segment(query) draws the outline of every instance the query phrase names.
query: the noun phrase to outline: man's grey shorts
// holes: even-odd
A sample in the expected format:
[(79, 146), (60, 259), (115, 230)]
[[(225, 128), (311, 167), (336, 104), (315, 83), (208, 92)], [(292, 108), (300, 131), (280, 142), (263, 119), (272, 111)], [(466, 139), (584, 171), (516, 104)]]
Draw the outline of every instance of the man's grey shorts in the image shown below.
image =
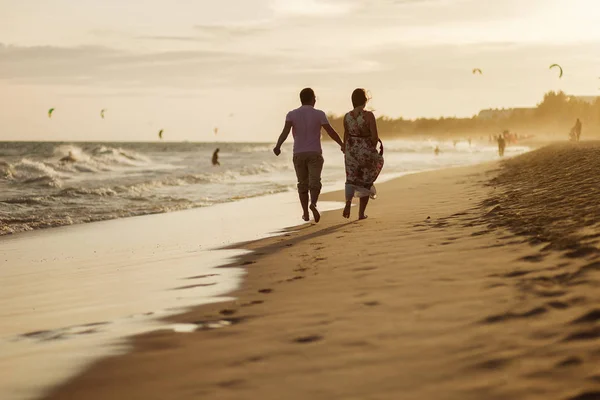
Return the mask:
[(306, 193), (310, 190), (320, 190), (322, 186), (321, 181), (321, 175), (325, 158), (319, 153), (315, 152), (296, 153), (293, 157), (293, 161), (298, 181), (298, 193)]

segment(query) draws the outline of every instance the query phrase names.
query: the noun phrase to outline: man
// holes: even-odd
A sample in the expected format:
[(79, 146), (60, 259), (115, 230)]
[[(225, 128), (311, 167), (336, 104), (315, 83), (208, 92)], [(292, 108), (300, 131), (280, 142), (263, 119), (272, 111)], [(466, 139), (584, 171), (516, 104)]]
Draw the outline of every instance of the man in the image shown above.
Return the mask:
[(220, 163), (218, 159), (219, 157), (219, 153), (220, 149), (218, 148), (213, 152), (212, 159), (212, 165), (215, 166), (220, 166)]
[[(324, 160), (322, 156), (321, 139), (321, 127), (323, 127), (330, 137), (343, 148), (343, 142), (340, 137), (330, 124), (324, 112), (315, 108), (316, 98), (314, 91), (310, 88), (305, 88), (300, 93), (301, 107), (291, 111), (287, 115), (283, 130), (273, 151), (276, 156), (280, 156), (282, 144), (286, 141), (291, 129), (294, 138), (293, 161), (298, 181), (298, 190), (300, 202), (303, 210), (303, 221), (309, 221), (309, 207), (312, 212), (315, 222), (319, 223), (320, 217), (317, 207), (317, 203), (321, 189), (321, 176)], [(309, 204), (309, 191), (310, 193), (310, 207)]]
[(508, 132), (509, 131), (505, 131), (504, 130), (503, 135), (499, 135), (497, 139), (498, 144), (498, 148), (499, 156), (503, 157), (506, 145), (506, 141), (505, 137), (507, 136)]
[(574, 128), (576, 140), (577, 142), (580, 141), (580, 138), (582, 130), (582, 124), (578, 117), (577, 119)]

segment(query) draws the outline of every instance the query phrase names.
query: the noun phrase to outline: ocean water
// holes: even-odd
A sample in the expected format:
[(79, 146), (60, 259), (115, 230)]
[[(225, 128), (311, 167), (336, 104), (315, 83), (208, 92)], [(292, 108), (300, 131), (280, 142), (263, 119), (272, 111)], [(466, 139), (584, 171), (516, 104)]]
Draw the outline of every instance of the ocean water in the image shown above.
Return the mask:
[[(35, 142), (0, 142), (0, 235), (53, 227), (202, 207), (244, 199), (295, 190), (296, 179), (291, 160), (291, 144), (287, 143), (280, 158), (271, 153), (272, 144), (264, 143), (77, 143)], [(443, 167), (472, 164), (497, 158), (496, 146), (485, 142), (468, 144), (465, 140), (456, 144), (429, 140), (395, 140), (385, 142), (385, 166), (382, 174), (389, 176)], [(324, 187), (342, 187), (344, 180), (343, 155), (334, 143), (324, 143), (324, 154), (326, 161), (323, 177)], [(212, 152), (219, 147), (221, 167), (213, 167), (211, 163)], [(528, 150), (521, 145), (507, 148), (507, 156)], [(432, 150), (440, 146), (441, 152), (437, 157)], [(73, 162), (59, 161), (70, 155)]]

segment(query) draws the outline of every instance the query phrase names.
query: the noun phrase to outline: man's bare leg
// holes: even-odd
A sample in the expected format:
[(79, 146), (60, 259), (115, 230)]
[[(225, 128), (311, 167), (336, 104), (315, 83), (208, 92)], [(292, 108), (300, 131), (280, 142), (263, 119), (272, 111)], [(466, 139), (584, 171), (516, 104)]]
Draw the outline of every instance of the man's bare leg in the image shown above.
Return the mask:
[(310, 206), (310, 210), (312, 211), (315, 222), (318, 223), (320, 220), (320, 214), (317, 208), (317, 203), (320, 193), (320, 189), (311, 189), (310, 192), (311, 202)]
[(352, 199), (348, 200), (347, 199), (345, 207), (343, 211), (343, 217), (345, 218), (349, 218), (351, 213)]
[(302, 219), (305, 221), (309, 221), (309, 204), (308, 206), (309, 200), (309, 195), (306, 191), (306, 193), (299, 193), (299, 197), (301, 205), (303, 210), (303, 214)]
[(367, 196), (365, 196), (360, 198), (359, 209), (359, 220), (362, 220), (367, 218), (366, 214), (365, 216), (365, 211), (368, 203), (369, 201), (369, 197)]

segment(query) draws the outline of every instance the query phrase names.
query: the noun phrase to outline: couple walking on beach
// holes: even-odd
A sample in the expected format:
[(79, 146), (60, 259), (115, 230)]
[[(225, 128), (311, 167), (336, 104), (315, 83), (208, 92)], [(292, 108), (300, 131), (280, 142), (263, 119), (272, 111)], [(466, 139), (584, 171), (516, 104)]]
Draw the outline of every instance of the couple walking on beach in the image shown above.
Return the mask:
[(376, 147), (379, 140), (375, 116), (371, 112), (364, 109), (368, 100), (365, 89), (355, 89), (351, 97), (353, 109), (344, 116), (344, 132), (343, 141), (330, 124), (324, 112), (314, 108), (317, 99), (312, 88), (305, 88), (300, 93), (301, 107), (291, 111), (287, 115), (283, 130), (273, 151), (278, 157), (281, 152), (281, 147), (288, 137), (291, 130), (294, 139), (293, 162), (298, 181), (298, 190), (304, 221), (309, 221), (309, 209), (312, 213), (315, 222), (319, 222), (320, 216), (317, 205), (321, 189), (321, 174), (324, 162), (321, 145), (321, 127), (339, 145), (344, 155), (346, 177), (345, 194), (346, 204), (343, 213), (344, 218), (349, 218), (353, 197), (359, 197), (359, 220), (368, 218), (365, 212), (369, 198), (375, 198), (376, 193), (374, 184), (383, 166), (383, 144), (378, 152)]

